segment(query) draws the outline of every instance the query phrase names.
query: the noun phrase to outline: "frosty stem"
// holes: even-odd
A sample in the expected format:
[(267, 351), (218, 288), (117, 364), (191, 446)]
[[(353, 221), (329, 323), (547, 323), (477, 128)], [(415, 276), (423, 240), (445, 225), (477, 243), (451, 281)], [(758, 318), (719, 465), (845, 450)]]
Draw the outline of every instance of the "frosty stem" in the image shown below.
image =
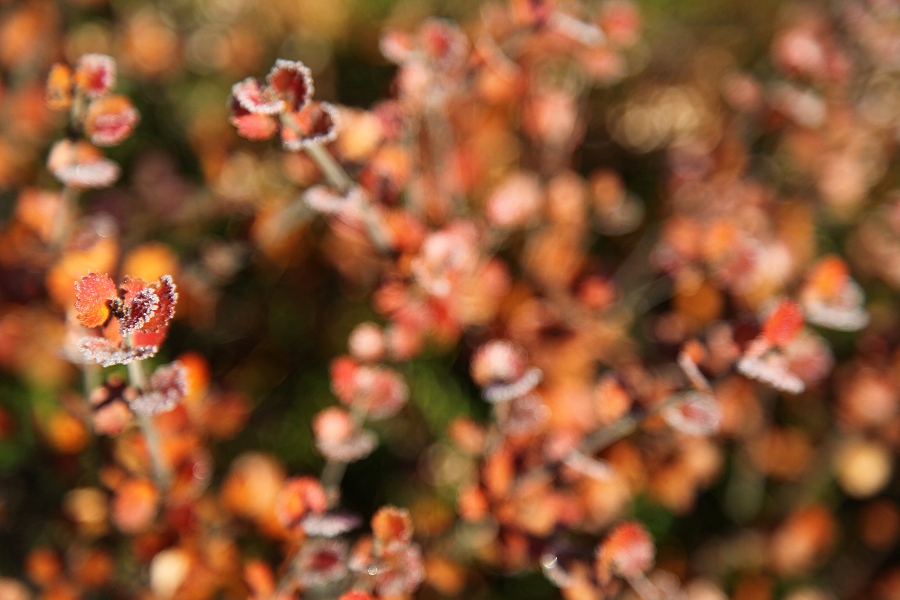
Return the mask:
[[(341, 461), (329, 458), (323, 468), (320, 478), (321, 483), (325, 491), (330, 509), (339, 504), (341, 495), (340, 486), (348, 464), (346, 461)], [(350, 414), (355, 430), (361, 429), (365, 422), (366, 416), (366, 411), (360, 406), (358, 402), (354, 402), (351, 408)]]
[(50, 234), (50, 243), (54, 248), (59, 249), (65, 244), (66, 240), (69, 236), (69, 221), (72, 215), (76, 213), (79, 191), (71, 186), (65, 185), (60, 193), (60, 198)]
[[(162, 455), (160, 435), (150, 415), (135, 412), (139, 426), (143, 432), (155, 480), (161, 492), (169, 490), (171, 479), (171, 473), (164, 460)], [(141, 361), (136, 360), (127, 364), (127, 368), (130, 384), (142, 393), (148, 385)]]
[[(348, 194), (354, 185), (354, 181), (344, 169), (324, 147), (317, 143), (312, 143), (303, 147), (307, 154), (316, 164), (328, 181), (330, 185), (336, 189), (343, 195)], [(381, 254), (389, 254), (391, 249), (390, 245), (386, 237), (384, 224), (375, 212), (370, 202), (363, 201), (357, 203), (362, 215), (369, 236), (373, 244)]]
[[(309, 157), (317, 166), (331, 186), (342, 195), (346, 196), (356, 183), (324, 146), (315, 142), (310, 142), (303, 145), (303, 149)], [(381, 254), (390, 254), (391, 247), (387, 239), (384, 224), (374, 211), (370, 203), (364, 201), (358, 203), (369, 236), (373, 244)], [(301, 140), (304, 136), (294, 120), (282, 114), (281, 120), (282, 126), (291, 129)]]
[(354, 184), (353, 180), (341, 166), (322, 145), (315, 143), (311, 143), (303, 147), (307, 154), (317, 165), (331, 185), (335, 188), (342, 194), (346, 194)]

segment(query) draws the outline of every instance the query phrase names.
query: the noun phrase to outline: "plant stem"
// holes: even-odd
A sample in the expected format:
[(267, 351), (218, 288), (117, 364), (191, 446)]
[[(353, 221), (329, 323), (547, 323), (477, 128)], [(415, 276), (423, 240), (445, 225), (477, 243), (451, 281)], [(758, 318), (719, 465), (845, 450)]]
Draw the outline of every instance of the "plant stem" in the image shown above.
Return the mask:
[(322, 145), (315, 143), (304, 146), (304, 149), (309, 157), (314, 161), (328, 181), (334, 187), (342, 194), (346, 194), (353, 186), (354, 182), (344, 169)]
[(339, 504), (341, 494), (340, 489), (340, 485), (347, 468), (347, 462), (332, 459), (328, 459), (322, 471), (320, 478), (322, 484), (325, 491), (329, 507)]
[[(171, 481), (171, 473), (162, 455), (161, 440), (159, 433), (151, 416), (136, 412), (137, 421), (144, 435), (154, 477), (161, 492), (164, 493), (169, 489)], [(130, 382), (133, 387), (137, 388), (139, 392), (143, 392), (147, 386), (146, 376), (140, 361), (133, 361), (127, 364), (127, 370)]]
[[(572, 450), (555, 464), (562, 464), (575, 455), (580, 454), (589, 457), (631, 434), (646, 419), (664, 410), (670, 406), (680, 401), (678, 395), (674, 394), (665, 400), (643, 413), (626, 415), (610, 425), (598, 430), (584, 440), (577, 448)], [(516, 487), (538, 478), (545, 477), (549, 472), (551, 465), (546, 464), (535, 468), (521, 476), (516, 483)]]
[[(330, 185), (343, 195), (347, 195), (355, 183), (346, 171), (322, 145), (317, 143), (311, 143), (303, 147), (306, 153), (322, 172)], [(362, 214), (367, 231), (373, 244), (381, 254), (390, 254), (391, 246), (387, 238), (384, 225), (370, 203), (366, 201), (362, 201), (357, 204)], [(288, 118), (283, 118), (282, 123), (295, 130), (296, 134), (301, 135), (292, 120)]]
[(627, 577), (627, 581), (637, 594), (642, 600), (661, 600), (661, 595), (659, 589), (642, 573)]
[(300, 554), (298, 547), (286, 570), (279, 580), (277, 585), (273, 593), (270, 597), (270, 600), (278, 600), (286, 596), (290, 592), (290, 588), (294, 585), (295, 576), (295, 572), (298, 566), (297, 563), (297, 559)]
[[(320, 476), (320, 481), (325, 491), (328, 502), (328, 507), (331, 508), (339, 504), (341, 495), (340, 486), (348, 464), (347, 462), (328, 458)], [(354, 402), (351, 406), (350, 414), (355, 430), (361, 429), (365, 422), (366, 418), (366, 407), (362, 407), (359, 402)]]
[(582, 454), (589, 455), (599, 451), (635, 431), (640, 423), (646, 419), (661, 412), (681, 400), (677, 394), (673, 394), (666, 399), (642, 414), (629, 414), (609, 426), (599, 430), (584, 440), (579, 449)]
[[(320, 481), (326, 493), (329, 509), (334, 508), (340, 501), (341, 496), (340, 485), (349, 463), (333, 459), (327, 459), (320, 477)], [(279, 580), (270, 600), (277, 600), (285, 596), (289, 591), (299, 567), (298, 562), (300, 552), (298, 548), (290, 559), (289, 565)], [(351, 417), (356, 430), (361, 428), (365, 422), (366, 412), (365, 407), (360, 406), (360, 402), (354, 402), (351, 408)]]
[(60, 201), (54, 218), (49, 240), (51, 247), (57, 250), (61, 249), (69, 236), (69, 223), (71, 215), (75, 214), (79, 194), (79, 190), (67, 185), (62, 188), (60, 195)]

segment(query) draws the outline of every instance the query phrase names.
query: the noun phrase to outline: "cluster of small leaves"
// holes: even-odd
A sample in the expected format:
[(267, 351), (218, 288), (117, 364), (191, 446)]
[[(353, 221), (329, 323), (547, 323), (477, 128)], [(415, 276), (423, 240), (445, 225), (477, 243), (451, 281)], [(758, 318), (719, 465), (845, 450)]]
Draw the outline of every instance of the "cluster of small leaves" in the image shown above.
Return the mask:
[(230, 102), (231, 122), (241, 136), (253, 140), (266, 140), (279, 133), (282, 144), (286, 150), (297, 151), (311, 144), (324, 144), (335, 140), (338, 128), (338, 112), (330, 103), (313, 101), (314, 85), (310, 70), (302, 62), (278, 59), (264, 82), (254, 78), (248, 78), (234, 85)]
[(75, 307), (79, 323), (88, 328), (102, 328), (101, 335), (84, 337), (77, 342), (77, 346), (86, 359), (107, 366), (145, 359), (155, 355), (168, 330), (169, 324), (174, 315), (178, 295), (171, 277), (167, 275), (149, 284), (139, 279), (126, 276), (118, 288), (107, 274), (91, 273), (75, 283), (76, 293)]
[[(51, 110), (69, 110), (73, 138), (59, 141), (52, 147), (48, 160), (48, 168), (63, 184), (76, 188), (104, 188), (113, 184), (121, 173), (116, 163), (104, 157), (95, 146), (107, 147), (118, 145), (131, 135), (139, 119), (139, 114), (127, 97), (110, 93), (116, 81), (116, 63), (110, 56), (99, 54), (88, 54), (81, 57), (73, 70), (62, 64), (53, 65), (47, 81), (46, 101)], [(80, 138), (82, 134), (89, 142)]]

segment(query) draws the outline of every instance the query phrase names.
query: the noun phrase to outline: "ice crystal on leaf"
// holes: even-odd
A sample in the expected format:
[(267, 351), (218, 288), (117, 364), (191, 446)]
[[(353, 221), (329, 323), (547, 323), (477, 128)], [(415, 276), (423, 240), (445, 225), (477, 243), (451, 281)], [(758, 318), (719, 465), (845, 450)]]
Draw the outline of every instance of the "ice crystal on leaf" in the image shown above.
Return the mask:
[(154, 356), (158, 350), (158, 346), (139, 346), (125, 347), (104, 337), (83, 337), (77, 343), (77, 348), (87, 360), (94, 362), (106, 367), (118, 364), (127, 364), (135, 360), (142, 360)]

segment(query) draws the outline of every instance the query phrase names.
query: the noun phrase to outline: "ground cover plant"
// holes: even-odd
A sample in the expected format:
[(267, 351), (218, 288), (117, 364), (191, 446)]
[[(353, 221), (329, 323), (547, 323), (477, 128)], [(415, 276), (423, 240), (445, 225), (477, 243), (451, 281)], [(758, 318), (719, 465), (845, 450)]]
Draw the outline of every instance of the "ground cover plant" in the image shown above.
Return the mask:
[(894, 599), (900, 597), (898, 478), (893, 470), (900, 437), (900, 301), (900, 202), (896, 173), (900, 110), (900, 4), (887, 0), (747, 4), (526, 0), (449, 3), (424, 2), (187, 0), (171, 2), (17, 0), (0, 7), (0, 600), (38, 598), (254, 599), (509, 598), (736, 600)]

